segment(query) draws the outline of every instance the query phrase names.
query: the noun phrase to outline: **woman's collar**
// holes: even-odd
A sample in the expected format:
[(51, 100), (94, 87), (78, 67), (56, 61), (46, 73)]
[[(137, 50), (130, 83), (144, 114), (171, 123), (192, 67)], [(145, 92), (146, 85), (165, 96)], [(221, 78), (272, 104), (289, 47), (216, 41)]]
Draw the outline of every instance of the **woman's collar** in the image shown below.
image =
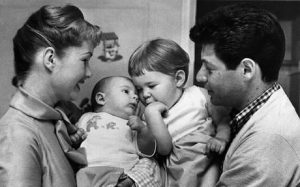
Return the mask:
[(19, 86), (18, 90), (13, 97), (11, 101), (10, 106), (22, 112), (27, 115), (40, 120), (56, 120), (61, 119), (61, 117), (60, 113), (53, 108), (42, 101), (36, 98), (29, 93), (23, 88)]

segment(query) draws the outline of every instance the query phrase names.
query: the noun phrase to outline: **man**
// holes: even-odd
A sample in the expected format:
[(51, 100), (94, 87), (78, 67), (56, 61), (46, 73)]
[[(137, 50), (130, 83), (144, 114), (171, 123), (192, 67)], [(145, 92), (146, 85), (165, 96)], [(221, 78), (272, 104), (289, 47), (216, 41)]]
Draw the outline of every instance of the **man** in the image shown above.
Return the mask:
[(233, 135), (233, 140), (226, 154), (223, 166), (223, 171), (216, 186), (273, 186), (296, 186), (300, 184), (300, 121), (298, 116), (283, 89), (277, 82), (279, 71), (283, 60), (285, 49), (284, 33), (275, 17), (267, 11), (243, 4), (237, 4), (220, 8), (208, 14), (191, 29), (190, 36), (193, 41), (201, 46), (201, 56), (202, 66), (197, 75), (197, 81), (204, 83), (210, 95), (213, 104), (233, 107), (231, 126)]

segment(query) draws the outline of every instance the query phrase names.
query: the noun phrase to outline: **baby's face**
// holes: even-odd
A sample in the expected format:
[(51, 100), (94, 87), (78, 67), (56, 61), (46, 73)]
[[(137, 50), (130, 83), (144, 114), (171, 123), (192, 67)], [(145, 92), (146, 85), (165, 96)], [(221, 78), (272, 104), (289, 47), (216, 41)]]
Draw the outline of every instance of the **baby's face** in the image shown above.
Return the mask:
[(109, 86), (111, 87), (107, 89), (107, 90), (105, 94), (105, 103), (104, 107), (112, 114), (116, 116), (120, 117), (124, 119), (128, 119), (129, 116), (135, 114), (138, 102), (138, 98), (136, 90), (132, 82), (129, 80), (125, 78), (121, 77), (115, 77), (111, 82)]

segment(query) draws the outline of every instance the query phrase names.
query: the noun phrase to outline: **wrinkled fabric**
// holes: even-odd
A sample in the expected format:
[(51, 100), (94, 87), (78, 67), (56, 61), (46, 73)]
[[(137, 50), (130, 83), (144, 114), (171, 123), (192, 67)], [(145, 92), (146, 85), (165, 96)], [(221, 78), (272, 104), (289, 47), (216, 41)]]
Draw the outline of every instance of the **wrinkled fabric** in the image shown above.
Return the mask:
[[(89, 180), (88, 178), (82, 179), (88, 174), (89, 176), (94, 175), (90, 180), (90, 184), (103, 184), (107, 172), (103, 171), (100, 174), (98, 173), (91, 174), (95, 171), (101, 170), (101, 168), (106, 169), (106, 166), (123, 169), (125, 174), (129, 176), (134, 181), (138, 187), (160, 187), (162, 183), (160, 175), (160, 170), (156, 161), (152, 158), (143, 158), (143, 156), (150, 157), (153, 155), (143, 155), (138, 149), (136, 137), (136, 133), (130, 129), (127, 123), (128, 121), (105, 112), (94, 113), (90, 112), (83, 115), (78, 122), (77, 127), (85, 129), (88, 135), (87, 139), (82, 142), (81, 149), (85, 150), (88, 163), (87, 168), (80, 169), (77, 175), (78, 184), (82, 184), (83, 186), (89, 183), (88, 181), (80, 181), (83, 180)], [(112, 173), (113, 177), (115, 174), (113, 171)], [(104, 174), (104, 178), (100, 177)], [(96, 182), (99, 178), (100, 182)]]
[(185, 89), (183, 94), (178, 102), (169, 110), (168, 115), (164, 120), (172, 137), (173, 145), (172, 151), (166, 159), (165, 165), (166, 179), (166, 186), (171, 187), (181, 187), (186, 186), (193, 187), (204, 186), (206, 187), (215, 186), (219, 174), (217, 166), (211, 162), (214, 160), (205, 155), (205, 149), (207, 142), (215, 133), (215, 128), (212, 123), (212, 119), (209, 114), (208, 107), (209, 102), (207, 92), (203, 89), (196, 86), (193, 86)]
[(300, 186), (300, 120), (294, 108), (281, 87), (280, 89), (273, 93), (267, 102), (257, 111), (253, 115), (242, 128), (233, 140), (226, 154), (223, 166), (223, 171), (217, 184), (218, 187), (228, 186), (233, 187), (247, 186), (256, 187), (268, 186), (273, 187), (279, 187), (288, 186), (293, 187)]
[(69, 162), (64, 154), (56, 136), (54, 122), (61, 119), (61, 115), (51, 107), (37, 99), (31, 96), (24, 90), (21, 87), (16, 93), (12, 99), (8, 110), (0, 120), (0, 185), (7, 187), (72, 187), (76, 186), (75, 175)]
[(89, 167), (98, 166), (110, 166), (124, 168), (126, 171), (133, 167), (138, 161), (139, 157), (136, 145), (136, 137), (133, 132), (127, 124), (128, 120), (123, 119), (104, 112), (94, 113), (90, 112), (83, 115), (80, 119), (77, 124), (78, 127), (84, 129), (87, 133), (87, 137), (82, 143), (80, 147), (86, 151), (86, 155)]
[(162, 187), (162, 183), (160, 175), (156, 175), (160, 172), (158, 165), (153, 162), (153, 160), (148, 159), (144, 158), (139, 161), (131, 170), (125, 173), (123, 168), (107, 166), (102, 166), (86, 167), (79, 170), (76, 175), (77, 183), (77, 187), (94, 187), (103, 186), (107, 187), (111, 186), (112, 187), (116, 186), (121, 177), (125, 174), (129, 176), (132, 180), (136, 182), (135, 185), (137, 187)]
[(55, 109), (61, 114), (62, 118), (62, 119), (57, 121), (55, 125), (56, 133), (57, 137), (62, 148), (68, 159), (78, 167), (82, 167), (87, 165), (87, 161), (85, 149), (84, 148), (80, 148), (76, 149), (72, 147), (72, 143), (70, 139), (70, 134), (74, 134), (77, 130), (78, 128), (70, 123), (70, 122), (64, 113), (58, 108)]
[(179, 187), (184, 186), (197, 187), (195, 186), (211, 187), (215, 186), (219, 175), (219, 171), (217, 166), (213, 162), (213, 158), (206, 155), (204, 151), (207, 142), (210, 136), (203, 134), (202, 130), (197, 130), (187, 135), (174, 144), (173, 149), (170, 155), (166, 161), (166, 165), (167, 181), (166, 186), (171, 187)]
[(113, 167), (107, 166), (97, 166), (95, 167), (86, 167), (79, 170), (76, 175), (77, 185), (77, 187), (115, 187), (118, 182), (119, 178), (121, 177), (124, 172), (124, 170), (120, 168)]
[(135, 183), (137, 187), (160, 187), (163, 185), (162, 176), (161, 178), (160, 168), (157, 162), (153, 159), (145, 158), (141, 158), (135, 165), (135, 166), (125, 173), (135, 182)]

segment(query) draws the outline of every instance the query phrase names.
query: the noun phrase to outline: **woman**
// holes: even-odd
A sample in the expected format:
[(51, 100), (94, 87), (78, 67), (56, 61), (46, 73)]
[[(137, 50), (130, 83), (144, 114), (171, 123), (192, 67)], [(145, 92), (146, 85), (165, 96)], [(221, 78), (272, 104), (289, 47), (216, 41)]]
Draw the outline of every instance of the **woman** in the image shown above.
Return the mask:
[(91, 76), (89, 61), (92, 56), (94, 48), (98, 45), (100, 38), (100, 30), (98, 26), (92, 25), (84, 19), (82, 12), (77, 7), (70, 5), (60, 7), (52, 6), (44, 6), (30, 16), (26, 22), (17, 32), (13, 40), (15, 64), (15, 76), (14, 81), (18, 89), (11, 101), (9, 109), (0, 121), (0, 182), (1, 186), (11, 186), (15, 187), (20, 186), (24, 187), (28, 186), (32, 187), (39, 186), (47, 187), (49, 186), (62, 187), (76, 186), (75, 181), (74, 173), (70, 164), (63, 152), (61, 147), (55, 134), (55, 124), (57, 120), (61, 119), (61, 115), (53, 108), (59, 100), (69, 100), (79, 92), (80, 86), (85, 80)]

